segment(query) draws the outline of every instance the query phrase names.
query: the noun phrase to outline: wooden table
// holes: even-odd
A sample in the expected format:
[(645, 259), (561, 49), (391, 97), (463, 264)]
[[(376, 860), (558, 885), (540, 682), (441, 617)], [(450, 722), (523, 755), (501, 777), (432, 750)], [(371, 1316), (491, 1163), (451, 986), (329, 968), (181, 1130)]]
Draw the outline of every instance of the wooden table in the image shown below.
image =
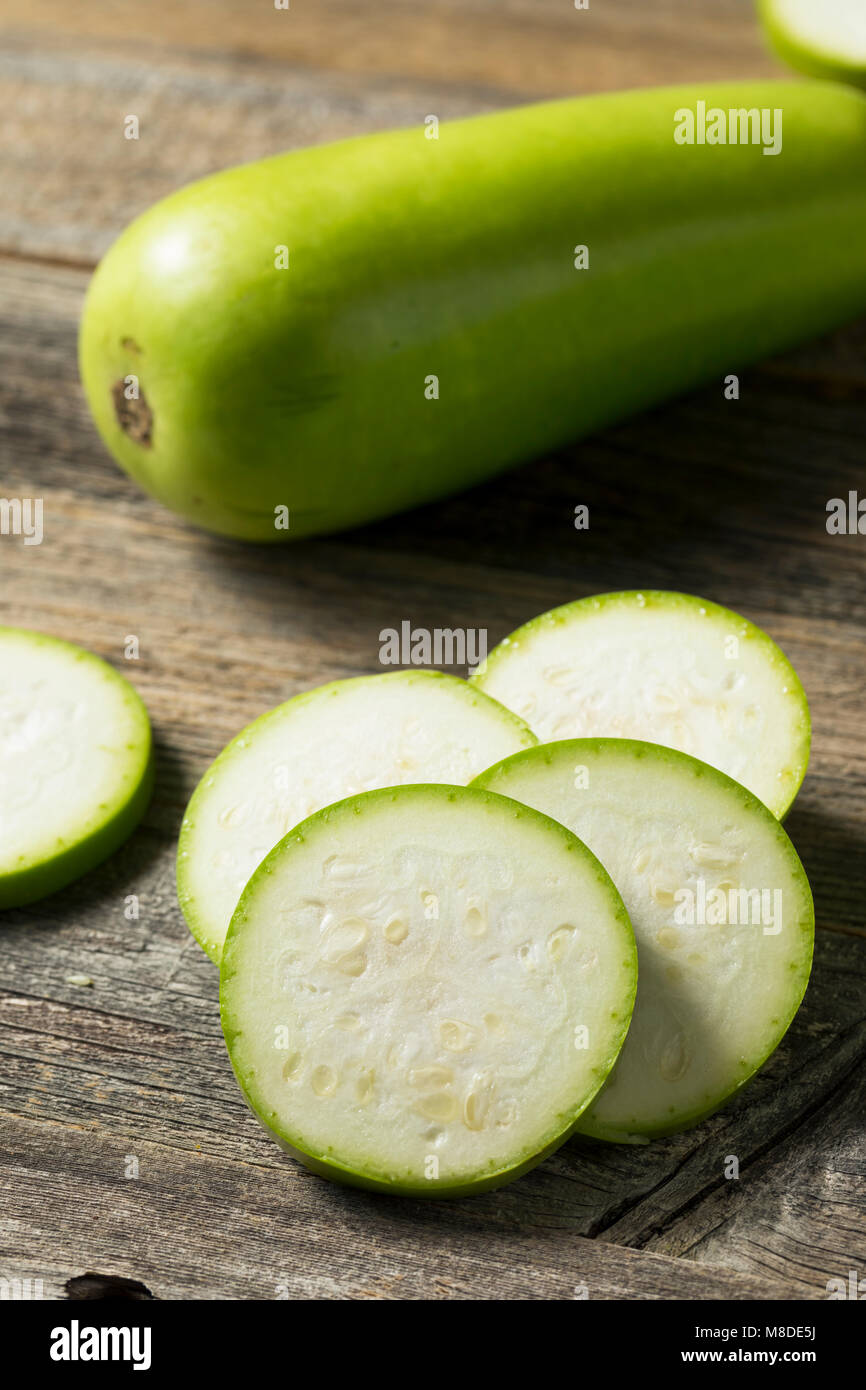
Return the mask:
[[(825, 1298), (828, 1279), (866, 1270), (863, 1141), (866, 963), (864, 769), (864, 537), (827, 535), (825, 502), (864, 483), (866, 323), (744, 374), (740, 402), (725, 402), (719, 384), (450, 501), (333, 539), (268, 550), (198, 534), (141, 494), (107, 457), (90, 423), (76, 377), (75, 329), (90, 269), (127, 219), (179, 184), (224, 165), (302, 144), (439, 115), (442, 119), (537, 97), (664, 81), (781, 74), (764, 50), (747, 0), (608, 0), (580, 13), (563, 0), (293, 0), (288, 13), (241, 0), (3, 1), (0, 59), (0, 493), (45, 498), (45, 541), (37, 548), (0, 536), (0, 619), (83, 642), (129, 673), (149, 705), (158, 741), (158, 778), (150, 813), (125, 848), (76, 886), (0, 922), (0, 1275), (41, 1279), (50, 1298), (137, 1280), (156, 1298), (570, 1299), (584, 1285), (592, 1298)], [(788, 824), (814, 885), (818, 923), (815, 969), (803, 1008), (779, 1051), (741, 1098), (694, 1131), (639, 1149), (575, 1141), (509, 1189), (459, 1204), (385, 1199), (324, 1184), (282, 1156), (243, 1106), (225, 1055), (218, 1019), (216, 972), (186, 932), (172, 883), (176, 837), (185, 801), (202, 771), (232, 734), (262, 710), (325, 680), (376, 670), (379, 631), (406, 618), (426, 627), (487, 627), (492, 643), (534, 613), (590, 592), (645, 585), (694, 591), (743, 611), (781, 642), (803, 676), (814, 716), (813, 766)], [(590, 531), (574, 531), (575, 504), (590, 505)], [(140, 661), (122, 660), (127, 635), (139, 636)], [(139, 116), (140, 140), (123, 139), (124, 116)], [(727, 1155), (739, 1158), (739, 1180), (724, 1178)], [(130, 894), (141, 901), (138, 921), (123, 912)]]

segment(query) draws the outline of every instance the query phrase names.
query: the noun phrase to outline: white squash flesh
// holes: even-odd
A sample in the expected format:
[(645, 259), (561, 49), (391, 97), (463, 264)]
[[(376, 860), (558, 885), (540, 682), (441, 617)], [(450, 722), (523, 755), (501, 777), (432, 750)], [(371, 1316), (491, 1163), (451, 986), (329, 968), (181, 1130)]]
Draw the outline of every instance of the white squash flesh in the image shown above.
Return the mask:
[(858, 86), (866, 86), (866, 6), (862, 0), (760, 0), (760, 12), (769, 36), (780, 55), (795, 68), (823, 78), (850, 82)]
[(334, 805), (307, 820), (273, 850), (251, 878), (233, 918), (221, 963), (221, 1007), (226, 1040), (237, 1077), (253, 1109), (278, 1140), (312, 1169), (340, 1181), (421, 1195), (463, 1194), (509, 1181), (565, 1139), (612, 1067), (628, 1027), (636, 979), (635, 941), (620, 897), (598, 862), (569, 831), (526, 807), (475, 788), (421, 785), (370, 792)]
[(537, 617), (497, 645), (475, 681), (481, 689), (524, 718), (542, 742), (585, 737), (631, 738), (670, 746), (712, 764), (750, 789), (779, 817), (787, 811), (805, 775), (810, 745), (810, 715), (801, 683), (786, 657), (766, 634), (736, 613), (697, 597), (659, 591), (613, 593), (580, 600)]
[(561, 741), (516, 755), (480, 777), (477, 784), (517, 799), (568, 825), (601, 860), (622, 894), (636, 934), (639, 957), (639, 984), (633, 1021), (623, 1052), (609, 1082), (580, 1122), (580, 1130), (606, 1139), (637, 1142), (693, 1125), (733, 1095), (778, 1045), (800, 1004), (810, 972), (815, 916), (808, 881), (795, 851), (782, 826), (753, 795), (708, 765), (659, 745), (613, 739)]
[(151, 734), (147, 712), (133, 687), (107, 663), (82, 648), (41, 633), (0, 626), (0, 908), (24, 905), (59, 889), (104, 859), (129, 835), (147, 806), (153, 778)]
[(228, 925), (244, 885), (270, 849), (299, 822), (327, 805), (364, 790), (416, 782), (466, 783), (493, 762), (537, 742), (524, 723), (498, 704), (456, 677), (428, 671), (404, 671), (337, 681), (294, 698), (251, 723), (229, 745), (206, 772), (188, 805), (181, 832), (178, 855), (178, 895), (191, 930), (211, 958), (218, 962)]

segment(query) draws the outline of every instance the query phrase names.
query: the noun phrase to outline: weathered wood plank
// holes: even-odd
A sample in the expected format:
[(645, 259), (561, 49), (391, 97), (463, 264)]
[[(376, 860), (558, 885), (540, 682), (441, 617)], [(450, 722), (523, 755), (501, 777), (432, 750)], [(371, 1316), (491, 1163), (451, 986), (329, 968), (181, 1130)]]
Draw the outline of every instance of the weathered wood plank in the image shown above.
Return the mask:
[[(222, 0), (157, 0), (145, 10), (94, 0), (84, 7), (6, 0), (0, 46), (2, 207), (0, 211), (0, 494), (44, 497), (46, 536), (40, 548), (0, 536), (0, 618), (80, 640), (121, 666), (124, 636), (139, 635), (142, 660), (124, 665), (152, 710), (159, 752), (156, 796), (143, 826), (115, 858), (60, 895), (0, 920), (0, 1274), (43, 1277), (52, 1297), (88, 1270), (142, 1280), (161, 1297), (296, 1297), (570, 1298), (583, 1282), (593, 1297), (822, 1298), (828, 1278), (865, 1264), (862, 1148), (866, 844), (863, 594), (866, 556), (861, 538), (826, 535), (825, 501), (861, 484), (866, 398), (866, 321), (744, 375), (739, 403), (711, 388), (456, 498), (339, 538), (268, 551), (202, 536), (141, 495), (102, 452), (75, 379), (75, 330), (88, 268), (128, 218), (173, 187), (220, 166), (305, 143), (528, 99), (647, 82), (779, 72), (762, 51), (749, 0), (719, 7), (626, 0), (578, 13), (561, 0), (470, 0), (419, 7), (410, 0), (386, 0), (373, 11), (346, 0), (294, 0), (290, 15)], [(695, 1131), (636, 1150), (574, 1140), (517, 1185), (465, 1204), (392, 1201), (328, 1187), (283, 1157), (240, 1102), (219, 1031), (216, 972), (188, 937), (174, 897), (173, 843), (187, 795), (209, 760), (244, 722), (281, 699), (328, 679), (377, 669), (379, 630), (401, 622), (488, 628), (491, 644), (533, 613), (586, 592), (650, 584), (701, 592), (746, 612), (779, 639), (803, 675), (813, 708), (813, 768), (788, 824), (814, 884), (819, 928), (815, 970), (803, 1010), (775, 1057), (735, 1103)], [(132, 110), (142, 118), (142, 140), (123, 141), (122, 117)], [(590, 532), (573, 531), (575, 503), (591, 506)], [(739, 1157), (740, 1180), (724, 1179), (726, 1155)], [(123, 917), (127, 895), (139, 895), (139, 920)], [(139, 1157), (141, 1177), (124, 1177), (127, 1154)]]
[(863, 1143), (863, 1117), (866, 1112), (866, 1071), (862, 1063), (863, 1023), (843, 1038), (842, 1045), (855, 1061), (848, 1083), (828, 1104), (817, 1107), (786, 1141), (777, 1144), (749, 1170), (750, 1183), (726, 1182), (693, 1211), (686, 1212), (669, 1227), (641, 1243), (641, 1248), (714, 1266), (718, 1263), (762, 1277), (780, 1276), (820, 1292), (833, 1277), (847, 1282), (850, 1269), (856, 1269), (858, 1281), (866, 1267), (866, 1160)]
[[(92, 265), (129, 219), (175, 188), (222, 167), (297, 147), (400, 125), (421, 125), (429, 112), (450, 120), (523, 100), (650, 83), (771, 74), (777, 69), (762, 47), (749, 0), (696, 11), (686, 0), (648, 8), (635, 0), (578, 11), (566, 1), (420, 5), (393, 0), (372, 10), (351, 0), (297, 1), (290, 12), (209, 0), (160, 1), (139, 10), (99, 0), (78, 7), (52, 0), (38, 6), (7, 0), (0, 46), (0, 154), (5, 189), (0, 214), (0, 250)], [(139, 119), (139, 139), (124, 138), (124, 120), (130, 113)]]
[[(280, 1187), (296, 1172), (246, 1111), (232, 1079), (219, 1030), (216, 971), (187, 937), (172, 895), (172, 844), (151, 861), (153, 835), (138, 836), (112, 862), (57, 898), (4, 916), (0, 979), (0, 1021), (3, 1059), (0, 1105), (5, 1112), (99, 1131), (129, 1144), (156, 1142), (218, 1160), (270, 1169)], [(773, 1144), (793, 1132), (809, 1152), (812, 1175), (825, 1169), (850, 1205), (857, 1193), (834, 1168), (834, 1150), (821, 1147), (829, 1126), (857, 1123), (858, 1107), (849, 1082), (866, 1052), (863, 1018), (866, 943), (827, 931), (820, 936), (815, 969), (803, 1011), (777, 1054), (737, 1101), (698, 1129), (643, 1148), (620, 1148), (576, 1139), (517, 1185), (466, 1204), (451, 1204), (455, 1221), (481, 1220), (492, 1229), (561, 1230), (652, 1249), (661, 1232), (677, 1231), (681, 1212), (694, 1210), (687, 1227), (693, 1245), (715, 1220), (720, 1193), (734, 1186), (725, 1181), (725, 1164), (732, 1153), (742, 1166), (735, 1201), (759, 1203)], [(804, 1288), (823, 1289), (836, 1266), (817, 1249), (811, 1270), (795, 1275)], [(850, 1260), (866, 1256), (862, 1212), (858, 1226), (851, 1220), (846, 1246)], [(124, 893), (139, 892), (142, 917), (133, 924), (122, 919)], [(68, 976), (81, 973), (94, 980), (90, 989), (71, 985)], [(824, 1102), (827, 1114), (818, 1132), (811, 1117)], [(124, 860), (149, 859), (144, 876)], [(769, 1161), (774, 1183), (782, 1179)]]
[[(455, 117), (495, 108), (507, 99), (490, 93), (467, 94), (442, 82), (414, 88), (397, 78), (377, 82), (350, 74), (321, 77), (266, 61), (221, 60), (165, 53), (157, 68), (130, 49), (116, 56), (73, 55), (58, 49), (7, 44), (0, 51), (0, 83), (4, 95), (0, 147), (6, 190), (0, 215), (0, 250), (93, 265), (126, 222), (171, 190), (215, 170), (299, 146), (351, 136), (365, 131), (422, 123), (429, 111)], [(124, 120), (132, 114), (140, 121), (138, 139), (124, 138)], [(63, 127), (63, 141), (46, 144), (48, 133)]]
[(396, 73), (417, 83), (444, 75), (453, 86), (487, 85), (530, 95), (677, 81), (760, 75), (780, 71), (764, 45), (750, 0), (731, 0), (723, 7), (691, 0), (660, 0), (649, 9), (641, 0), (619, 0), (578, 11), (571, 0), (437, 0), (436, 4), (418, 5), (416, 0), (381, 0), (373, 10), (355, 0), (291, 0), (291, 9), (277, 12), (270, 4), (238, 4), (236, 0), (154, 0), (137, 14), (115, 0), (89, 0), (86, 6), (67, 6), (63, 0), (45, 0), (35, 9), (25, 0), (5, 0), (5, 25), (9, 40), (24, 43), (62, 38), (68, 48), (77, 42), (89, 52), (137, 52), (160, 66), (167, 48), (179, 54), (218, 54), (279, 60), (282, 64), (328, 72), (361, 72), (385, 80)]
[[(122, 1134), (4, 1115), (0, 1138), (0, 1171), (14, 1187), (14, 1221), (7, 1219), (0, 1268), (7, 1278), (42, 1278), (46, 1297), (63, 1297), (67, 1280), (89, 1272), (138, 1280), (159, 1298), (486, 1299), (702, 1299), (781, 1299), (810, 1297), (792, 1282), (718, 1270), (589, 1241), (564, 1231), (491, 1230), (465, 1203), (460, 1215), (446, 1205), (405, 1202), (335, 1187), (294, 1168), (276, 1175), (251, 1164), (225, 1163), (153, 1142), (129, 1141)], [(138, 1161), (138, 1177), (127, 1178), (130, 1157)], [(52, 1215), (62, 1208), (65, 1219), (58, 1230)]]

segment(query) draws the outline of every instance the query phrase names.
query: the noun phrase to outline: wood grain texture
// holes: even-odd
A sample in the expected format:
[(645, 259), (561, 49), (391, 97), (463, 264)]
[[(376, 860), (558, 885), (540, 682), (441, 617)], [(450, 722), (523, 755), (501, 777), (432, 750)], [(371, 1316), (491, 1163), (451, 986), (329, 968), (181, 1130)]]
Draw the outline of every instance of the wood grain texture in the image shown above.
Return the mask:
[[(764, 49), (747, 0), (719, 7), (617, 0), (580, 13), (565, 0), (420, 4), (389, 0), (372, 8), (352, 0), (295, 0), (290, 12), (278, 12), (265, 0), (157, 0), (144, 6), (97, 0), (72, 6), (61, 0), (3, 0), (0, 45), (0, 88), (4, 96), (0, 140), (5, 195), (0, 206), (0, 249), (93, 265), (125, 222), (175, 188), (223, 167), (296, 147), (392, 126), (421, 124), (429, 112), (448, 120), (522, 101), (655, 83), (783, 74)], [(124, 139), (124, 119), (132, 113), (141, 123), (138, 140)]]
[(730, 0), (723, 6), (679, 0), (594, 0), (587, 10), (577, 10), (571, 0), (437, 0), (423, 5), (414, 0), (380, 0), (374, 8), (354, 0), (291, 0), (290, 10), (276, 10), (270, 0), (153, 0), (146, 6), (130, 6), (123, 0), (91, 0), (71, 7), (62, 0), (43, 0), (37, 8), (25, 0), (4, 0), (2, 14), (9, 41), (31, 45), (44, 40), (80, 45), (88, 53), (134, 50), (159, 67), (166, 49), (184, 57), (206, 54), (271, 60), (317, 72), (362, 74), (376, 83), (398, 75), (417, 84), (431, 78), (455, 88), (486, 87), (527, 97), (640, 85), (780, 73), (757, 28), (750, 0)]
[[(552, 0), (415, 5), (292, 4), (290, 29), (257, 6), (205, 2), (26, 6), (6, 0), (0, 68), (0, 495), (44, 498), (45, 542), (37, 548), (0, 535), (0, 618), (87, 644), (128, 674), (149, 704), (157, 739), (158, 783), (146, 821), (120, 853), (65, 892), (0, 920), (0, 1274), (43, 1278), (53, 1298), (87, 1271), (141, 1280), (159, 1297), (494, 1298), (571, 1298), (582, 1283), (594, 1298), (823, 1298), (828, 1279), (866, 1266), (862, 1133), (866, 942), (864, 538), (826, 534), (826, 501), (864, 484), (866, 323), (743, 374), (739, 403), (710, 388), (451, 500), (336, 538), (267, 550), (204, 536), (161, 509), (114, 468), (95, 436), (76, 380), (75, 335), (88, 269), (128, 217), (178, 183), (226, 163), (297, 144), (542, 95), (646, 81), (770, 73), (746, 5), (612, 2), (580, 15)], [(802, 674), (814, 715), (813, 765), (788, 824), (814, 886), (819, 931), (814, 974), (799, 1018), (767, 1067), (733, 1104), (694, 1131), (638, 1149), (575, 1140), (514, 1186), (462, 1204), (395, 1201), (327, 1186), (284, 1158), (242, 1105), (219, 1030), (216, 972), (186, 932), (173, 891), (174, 844), (187, 795), (226, 740), (263, 709), (327, 679), (377, 670), (380, 629), (400, 624), (486, 627), (491, 644), (536, 612), (587, 593), (644, 585), (697, 591), (744, 612), (778, 639)], [(118, 123), (130, 108), (142, 115), (142, 141), (124, 143)], [(574, 532), (574, 505), (590, 505), (590, 531)], [(139, 636), (141, 660), (123, 662), (124, 637)], [(123, 916), (129, 894), (139, 897), (139, 919)], [(739, 1158), (740, 1179), (724, 1178), (728, 1156)]]

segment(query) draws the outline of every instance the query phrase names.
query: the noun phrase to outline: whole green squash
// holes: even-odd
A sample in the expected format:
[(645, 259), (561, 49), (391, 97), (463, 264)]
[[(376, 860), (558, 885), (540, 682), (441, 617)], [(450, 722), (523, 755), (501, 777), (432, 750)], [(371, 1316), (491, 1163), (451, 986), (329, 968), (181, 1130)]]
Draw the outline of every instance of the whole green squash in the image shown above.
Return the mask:
[(417, 127), (294, 152), (215, 174), (166, 198), (127, 227), (93, 274), (81, 327), (80, 366), (91, 413), (110, 452), (144, 489), (199, 526), (232, 536), (272, 542), (340, 530), (452, 493), (710, 378), (730, 373), (866, 310), (866, 99), (832, 84), (753, 82), (630, 92), (548, 103), (448, 124)]

